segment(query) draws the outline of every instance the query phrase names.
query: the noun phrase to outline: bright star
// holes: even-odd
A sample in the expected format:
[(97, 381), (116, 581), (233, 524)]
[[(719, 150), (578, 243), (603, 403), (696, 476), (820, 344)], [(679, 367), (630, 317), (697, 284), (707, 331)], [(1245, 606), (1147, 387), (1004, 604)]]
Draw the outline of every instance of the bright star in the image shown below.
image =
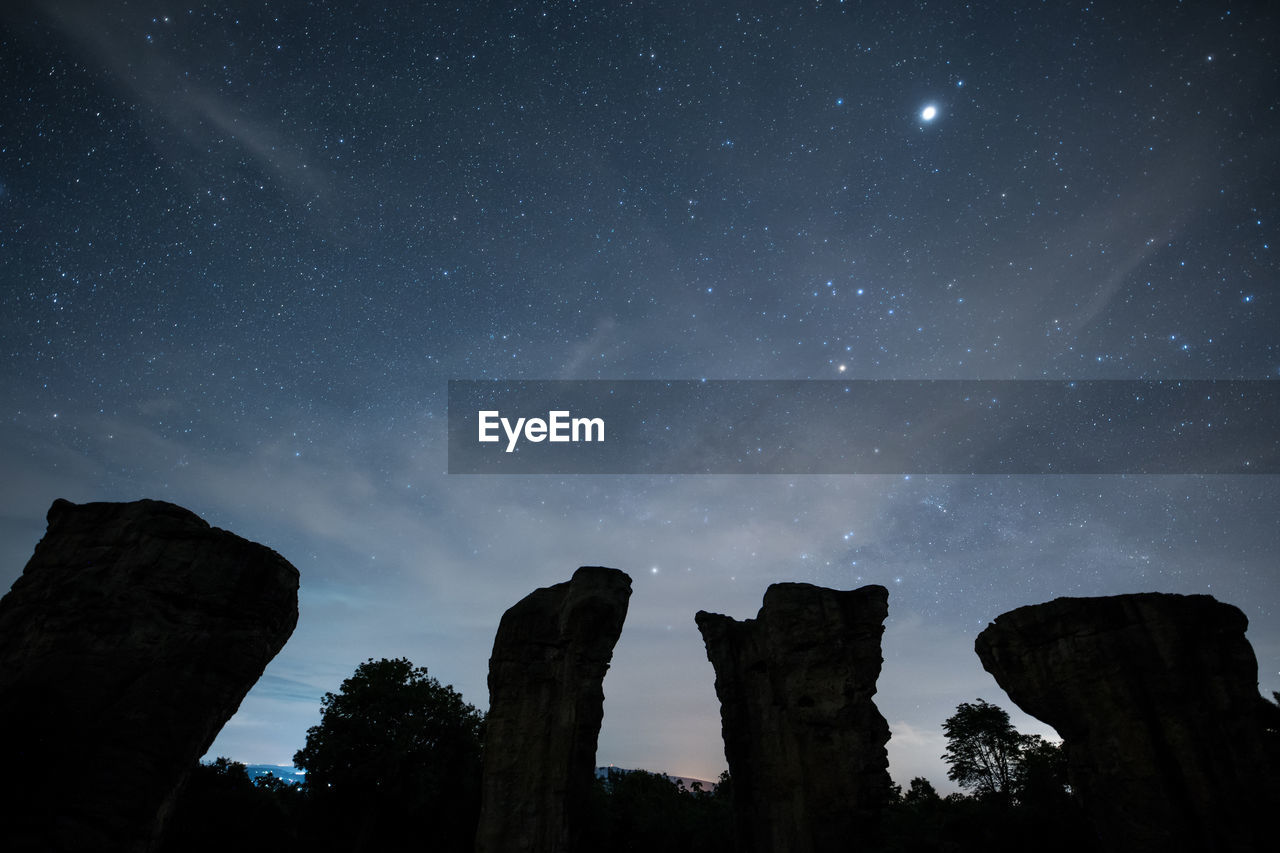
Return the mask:
[(928, 122), (932, 121), (937, 115), (937, 108), (933, 105), (928, 105), (921, 111), (920, 116), (921, 120)]

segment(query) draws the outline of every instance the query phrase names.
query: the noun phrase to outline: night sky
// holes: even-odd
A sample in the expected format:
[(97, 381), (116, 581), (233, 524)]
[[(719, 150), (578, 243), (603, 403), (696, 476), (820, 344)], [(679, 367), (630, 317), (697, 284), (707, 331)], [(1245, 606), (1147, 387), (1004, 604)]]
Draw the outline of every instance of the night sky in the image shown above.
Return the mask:
[[(946, 790), (941, 721), (978, 696), (1016, 710), (971, 651), (975, 634), (1002, 611), (1055, 597), (1146, 591), (1209, 593), (1246, 611), (1264, 690), (1280, 689), (1280, 476), (462, 476), (445, 474), (448, 379), (1280, 379), (1278, 14), (1265, 3), (574, 3), (234, 4), (7, 2), (0, 14), (0, 587), (7, 589), (32, 552), (50, 502), (163, 498), (280, 552), (302, 571), (300, 625), (210, 751), (250, 763), (289, 764), (321, 702), (366, 657), (405, 656), (485, 709), (487, 660), (500, 614), (532, 589), (567, 579), (578, 565), (619, 566), (635, 578), (630, 611), (608, 678), (598, 762), (712, 779), (725, 767), (712, 671), (692, 617), (697, 609), (754, 617), (768, 583), (796, 579), (844, 589), (877, 582), (891, 590), (878, 704), (892, 726), (891, 772), (900, 784), (921, 773)], [(1051, 731), (1017, 712), (1020, 730)]]

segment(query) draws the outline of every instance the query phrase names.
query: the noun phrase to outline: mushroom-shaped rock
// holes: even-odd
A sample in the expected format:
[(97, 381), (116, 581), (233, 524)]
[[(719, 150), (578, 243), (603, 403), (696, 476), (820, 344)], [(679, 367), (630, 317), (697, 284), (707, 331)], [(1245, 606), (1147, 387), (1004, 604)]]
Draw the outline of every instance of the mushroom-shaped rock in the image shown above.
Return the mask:
[(75, 504), (58, 499), (48, 511), (48, 529), (18, 580), (0, 603), (0, 754), (4, 760), (3, 802), (7, 816), (0, 824), (0, 850), (131, 851), (151, 848), (181, 783), (296, 627), (299, 572), (275, 551), (211, 526), (185, 508), (159, 501)]
[(1064, 740), (1071, 783), (1104, 848), (1115, 851), (1246, 851), (1269, 849), (1273, 831), (1263, 832), (1262, 817), (1276, 814), (1275, 764), (1269, 761), (1256, 657), (1244, 634), (1248, 621), (1239, 609), (1208, 596), (1150, 593), (1088, 598), (1063, 598), (1014, 610), (1000, 616), (976, 638), (976, 650), (984, 666), (1021, 709), (1054, 727)]

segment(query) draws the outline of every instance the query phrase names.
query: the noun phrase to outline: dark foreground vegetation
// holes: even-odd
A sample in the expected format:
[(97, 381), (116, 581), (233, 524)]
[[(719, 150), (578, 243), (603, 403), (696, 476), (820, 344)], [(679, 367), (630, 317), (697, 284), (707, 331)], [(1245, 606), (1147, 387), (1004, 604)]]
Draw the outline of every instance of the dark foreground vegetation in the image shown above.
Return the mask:
[[(167, 834), (166, 851), (284, 851), (302, 843), (307, 850), (470, 851), (467, 835), (475, 823), (461, 815), (432, 823), (421, 819), (407, 803), (396, 814), (383, 809), (386, 824), (360, 837), (360, 815), (326, 808), (301, 786), (293, 786), (268, 775), (251, 782), (243, 764), (222, 759), (199, 768), (184, 792)], [(858, 848), (890, 853), (924, 851), (1085, 851), (1095, 849), (1070, 798), (1002, 804), (986, 797), (954, 794), (941, 798), (928, 780), (918, 778), (889, 805), (880, 828), (870, 828)], [(596, 784), (584, 851), (668, 851), (674, 853), (733, 853), (734, 845), (728, 774), (713, 790), (688, 790), (665, 776), (644, 771), (616, 771)]]
[[(165, 851), (282, 850), (301, 846), (310, 851), (434, 851), (460, 853), (471, 851), (479, 808), (483, 716), (454, 691), (403, 659), (368, 661), (322, 702), (322, 718), (294, 759), (307, 773), (305, 782), (295, 786), (269, 775), (251, 781), (244, 765), (223, 759), (196, 768), (169, 821)], [(940, 797), (928, 779), (913, 778), (905, 791), (894, 787), (881, 824), (853, 842), (857, 848), (885, 851), (1074, 851), (1094, 848), (1067, 786), (1065, 762), (1058, 745), (1014, 731), (1004, 710), (981, 700), (962, 704), (944, 724), (950, 778), (970, 793)], [(596, 782), (582, 849), (594, 851), (654, 851), (724, 853), (734, 850), (731, 780), (726, 773), (711, 790), (689, 789), (659, 773), (614, 770)]]

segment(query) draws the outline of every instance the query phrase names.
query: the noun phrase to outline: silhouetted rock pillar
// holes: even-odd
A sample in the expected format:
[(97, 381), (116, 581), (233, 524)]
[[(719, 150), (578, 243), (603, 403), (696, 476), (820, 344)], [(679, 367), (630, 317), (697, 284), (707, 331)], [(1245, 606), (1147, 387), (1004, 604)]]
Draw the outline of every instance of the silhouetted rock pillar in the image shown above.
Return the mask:
[(6, 818), (0, 822), (0, 850), (129, 851), (150, 849), (181, 783), (296, 627), (299, 572), (275, 551), (213, 527), (180, 506), (158, 501), (74, 504), (58, 499), (48, 511), (48, 529), (17, 582), (0, 602), (0, 793)]
[(1273, 820), (1277, 809), (1274, 768), (1268, 769), (1256, 656), (1245, 637), (1247, 619), (1240, 610), (1207, 596), (1148, 593), (1095, 598), (1062, 598), (1004, 613), (978, 636), (975, 647), (983, 665), (1021, 709), (1054, 727), (1064, 740), (1071, 782), (1105, 849), (1120, 851), (1248, 851), (1272, 849), (1274, 830), (1262, 836), (1262, 817)]
[(495, 638), (489, 673), (490, 706), (486, 726), (482, 804), (476, 844), (477, 853), (573, 853), (577, 850), (583, 816), (593, 783), (597, 740), (603, 717), (603, 681), (624, 622), (631, 590), (631, 577), (616, 569), (583, 566), (566, 582), (535, 590), (504, 613)]
[(716, 673), (715, 688), (720, 701), (725, 752), (732, 777), (739, 849), (745, 853), (819, 853), (855, 850), (860, 836), (869, 833), (890, 789), (886, 747), (890, 729), (873, 702), (882, 663), (881, 642), (889, 592), (881, 585), (840, 592), (799, 582), (770, 585), (757, 618), (740, 622), (725, 616), (700, 611), (695, 618)]

